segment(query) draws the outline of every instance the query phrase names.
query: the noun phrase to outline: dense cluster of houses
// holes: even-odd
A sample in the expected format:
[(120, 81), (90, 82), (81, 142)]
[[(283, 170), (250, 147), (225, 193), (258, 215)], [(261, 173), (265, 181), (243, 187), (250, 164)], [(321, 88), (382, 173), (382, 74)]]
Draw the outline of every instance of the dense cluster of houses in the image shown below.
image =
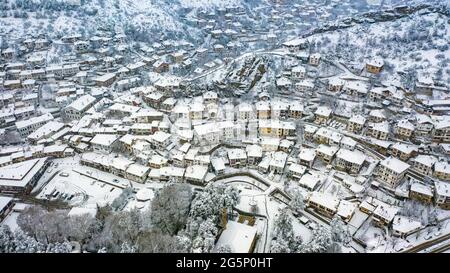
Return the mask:
[[(72, 33), (54, 40), (42, 35), (20, 39), (1, 50), (0, 73), (0, 133), (3, 137), (15, 133), (21, 141), (0, 147), (0, 193), (14, 194), (30, 192), (53, 158), (71, 157), (80, 153), (80, 165), (139, 183), (156, 182), (182, 182), (203, 186), (214, 179), (235, 172), (258, 172), (263, 178), (295, 184), (305, 190), (306, 203), (308, 207), (327, 217), (339, 216), (348, 223), (358, 210), (370, 215), (377, 226), (390, 226), (396, 236), (405, 236), (421, 228), (422, 224), (398, 213), (399, 208), (376, 198), (362, 196), (365, 190), (384, 188), (386, 193), (400, 200), (408, 199), (450, 210), (450, 166), (448, 160), (450, 153), (450, 99), (433, 99), (436, 93), (448, 93), (448, 88), (428, 77), (419, 77), (412, 91), (395, 82), (370, 82), (364, 77), (351, 77), (346, 74), (318, 78), (314, 76), (320, 66), (328, 65), (326, 57), (311, 50), (308, 38), (297, 38), (278, 43), (284, 34), (278, 30), (294, 27), (294, 15), (328, 17), (327, 12), (313, 10), (313, 5), (305, 4), (288, 10), (282, 6), (268, 12), (270, 24), (258, 24), (239, 7), (220, 8), (213, 12), (198, 11), (187, 19), (211, 40), (197, 48), (191, 42), (161, 39), (149, 44), (132, 44), (123, 33), (98, 32), (92, 38)], [(248, 44), (265, 42), (282, 56), (282, 71), (274, 76), (273, 93), (257, 85), (255, 97), (238, 100), (223, 97), (218, 90), (201, 90), (197, 93), (185, 93), (190, 80), (231, 62)], [(364, 61), (361, 74), (375, 77), (384, 72), (385, 61), (378, 56)], [(328, 179), (347, 188), (352, 198), (341, 198), (325, 189)], [(344, 113), (332, 102), (339, 99), (361, 104), (365, 107)], [(0, 197), (0, 218), (12, 208), (11, 200)], [(252, 236), (244, 250), (249, 251), (254, 248), (255, 229), (249, 227), (247, 232)], [(65, 52), (56, 63), (48, 57), (49, 51)], [(332, 103), (319, 98), (319, 94), (329, 96)], [(240, 222), (229, 225), (229, 231)]]

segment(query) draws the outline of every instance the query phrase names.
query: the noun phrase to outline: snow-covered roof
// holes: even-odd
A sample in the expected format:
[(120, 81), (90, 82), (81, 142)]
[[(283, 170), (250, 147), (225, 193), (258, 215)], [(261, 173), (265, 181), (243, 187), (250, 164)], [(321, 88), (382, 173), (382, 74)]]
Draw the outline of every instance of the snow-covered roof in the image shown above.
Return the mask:
[(262, 128), (277, 128), (284, 129), (295, 130), (295, 123), (293, 122), (276, 120), (274, 119), (260, 119), (259, 122), (259, 127)]
[(155, 82), (155, 86), (161, 87), (163, 88), (168, 87), (175, 88), (179, 86), (180, 84), (181, 79), (179, 77), (173, 76), (163, 76), (165, 77), (161, 77)]
[(93, 104), (96, 100), (96, 98), (88, 94), (80, 97), (74, 101), (69, 105), (67, 107), (75, 110), (81, 112), (87, 110), (86, 108)]
[(95, 217), (95, 216), (97, 212), (97, 208), (95, 207), (74, 207), (69, 211), (68, 216), (78, 216), (89, 215), (93, 217)]
[(142, 188), (138, 190), (136, 194), (136, 199), (139, 201), (143, 202), (148, 201), (152, 199), (153, 199), (154, 195), (154, 191), (152, 189), (146, 188)]
[(225, 170), (225, 163), (223, 159), (221, 158), (213, 158), (212, 160), (211, 158), (211, 163), (214, 169), (214, 170), (218, 171), (223, 170)]
[(289, 106), (288, 103), (281, 101), (273, 101), (271, 105), (271, 107), (272, 111), (281, 110), (287, 110)]
[(204, 107), (203, 103), (197, 102), (193, 102), (195, 103), (190, 104), (189, 109), (190, 107), (190, 112), (200, 112), (204, 111), (205, 107)]
[(308, 42), (308, 40), (303, 38), (298, 38), (291, 40), (283, 43), (283, 46), (289, 46), (287, 47), (294, 46), (298, 46), (303, 45)]
[(332, 111), (329, 107), (323, 106), (319, 106), (321, 107), (318, 107), (314, 114), (322, 116), (329, 117), (331, 115)]
[(113, 134), (96, 134), (93, 139), (91, 139), (90, 143), (95, 145), (108, 146), (109, 146), (115, 142), (119, 137), (117, 135)]
[(449, 198), (450, 196), (450, 183), (438, 181), (435, 181), (435, 190), (437, 195), (439, 196), (443, 196)]
[(25, 187), (32, 179), (43, 167), (48, 158), (41, 158), (39, 159), (34, 159), (12, 164), (4, 167), (0, 167), (0, 186), (4, 186)]
[(392, 147), (392, 149), (395, 149), (403, 153), (407, 154), (411, 154), (413, 152), (417, 152), (418, 150), (417, 146), (396, 142)]
[(436, 172), (446, 173), (450, 173), (450, 165), (446, 162), (437, 162), (436, 164), (435, 162), (434, 168)]
[(273, 166), (279, 168), (284, 168), (288, 155), (284, 152), (278, 151), (272, 154), (272, 159), (269, 164), (271, 166)]
[(172, 134), (161, 131), (157, 131), (152, 135), (152, 139), (157, 142), (161, 143), (164, 142), (172, 136), (170, 135)]
[(150, 168), (146, 166), (135, 163), (135, 164), (128, 165), (130, 166), (126, 169), (126, 172), (132, 175), (134, 175), (140, 177), (144, 175), (149, 172)]
[(207, 173), (208, 169), (208, 166), (198, 165), (187, 166), (185, 173), (185, 177), (189, 179), (202, 180), (203, 180)]
[(444, 129), (450, 127), (450, 118), (446, 118), (448, 119), (441, 120), (437, 120), (435, 123), (435, 129)]
[(411, 185), (410, 190), (411, 191), (425, 195), (432, 196), (433, 196), (433, 194), (432, 190), (429, 186), (416, 182)]
[(300, 178), (299, 183), (301, 185), (311, 190), (313, 190), (321, 180), (320, 176), (316, 174), (306, 173)]
[(270, 110), (270, 106), (269, 102), (265, 101), (258, 101), (255, 105), (256, 110), (259, 111), (268, 111)]
[(341, 200), (338, 207), (337, 214), (342, 217), (345, 218), (349, 218), (354, 212), (358, 206), (357, 204), (346, 200)]
[(289, 166), (289, 170), (290, 172), (294, 172), (294, 173), (302, 175), (306, 172), (306, 168), (305, 166), (294, 163)]
[(409, 130), (414, 131), (414, 125), (412, 123), (405, 119), (401, 120), (400, 120), (397, 125), (400, 129), (401, 128)]
[(180, 103), (176, 105), (172, 110), (172, 112), (179, 114), (184, 113), (184, 114), (188, 114), (189, 112), (189, 106), (182, 103)]
[(371, 130), (387, 133), (389, 133), (389, 123), (385, 121), (385, 122), (374, 123), (370, 123), (369, 126), (373, 129)]
[(126, 158), (122, 157), (117, 157), (119, 158), (113, 158), (110, 163), (110, 166), (114, 168), (119, 170), (124, 171), (134, 162)]
[(331, 194), (320, 192), (315, 191), (310, 194), (309, 201), (320, 205), (332, 211), (336, 211), (338, 207), (340, 200)]
[(247, 157), (245, 150), (241, 149), (229, 149), (228, 152), (228, 156), (230, 160), (237, 159), (246, 159)]
[(394, 157), (389, 157), (380, 162), (380, 165), (395, 172), (399, 174), (402, 173), (407, 170), (410, 166), (410, 165)]
[(343, 135), (337, 132), (331, 130), (324, 127), (321, 127), (317, 130), (316, 135), (320, 136), (325, 137), (332, 140), (333, 142), (338, 143), (339, 143), (343, 136)]
[(131, 116), (131, 118), (144, 117), (162, 117), (163, 115), (163, 113), (159, 111), (151, 109), (141, 109), (137, 112), (134, 112)]
[(206, 99), (216, 99), (218, 98), (218, 94), (217, 93), (212, 91), (207, 91), (209, 92), (205, 92), (203, 95), (203, 98)]
[[(254, 144), (246, 147), (246, 151), (248, 156), (251, 157), (262, 157), (262, 152), (263, 154), (262, 148), (261, 146)], [(278, 147), (278, 144), (277, 145)]]
[(178, 150), (184, 153), (188, 152), (189, 148), (190, 150), (191, 144), (189, 143), (185, 143), (180, 147), (179, 146)]
[(299, 156), (299, 157), (301, 160), (310, 161), (314, 160), (316, 153), (315, 149), (308, 148), (304, 148), (300, 151)]
[(297, 66), (296, 66), (292, 68), (292, 72), (303, 73), (307, 72), (306, 71), (305, 67), (300, 65), (299, 65)]
[(417, 221), (408, 217), (399, 215), (395, 216), (393, 220), (392, 225), (393, 230), (398, 232), (402, 234), (407, 234), (411, 232), (421, 228), (422, 226), (420, 221)]
[(53, 118), (52, 114), (48, 113), (46, 113), (40, 116), (34, 117), (16, 122), (16, 128), (20, 130), (21, 128), (25, 128), (34, 124), (40, 123), (43, 122), (49, 122), (47, 121), (53, 120)]
[(310, 79), (305, 79), (295, 84), (297, 88), (298, 87), (301, 87), (314, 88), (314, 82)]
[(110, 80), (116, 76), (115, 73), (106, 73), (106, 74), (99, 76), (94, 79), (94, 81), (99, 82), (105, 82), (109, 80)]
[(317, 131), (318, 127), (316, 126), (311, 125), (307, 124), (305, 124), (304, 127), (304, 131), (309, 133), (313, 134)]
[(329, 85), (338, 86), (340, 86), (344, 85), (345, 81), (341, 79), (338, 77), (333, 77), (329, 79), (328, 82)]
[(316, 151), (319, 153), (326, 154), (324, 155), (330, 156), (334, 156), (334, 155), (339, 149), (338, 147), (334, 146), (329, 146), (324, 144), (320, 144), (317, 148)]
[(442, 143), (438, 145), (447, 153), (449, 153), (450, 151), (450, 144), (448, 143)]
[(178, 177), (183, 177), (185, 173), (185, 168), (170, 166), (165, 166), (159, 169), (162, 176)]
[(241, 112), (249, 112), (253, 111), (253, 109), (251, 105), (247, 103), (243, 102), (238, 105), (238, 110)]
[(52, 121), (50, 121), (44, 125), (40, 127), (35, 131), (28, 136), (29, 139), (32, 139), (37, 140), (43, 137), (47, 136), (52, 133), (54, 133), (58, 131), (65, 126), (65, 124), (60, 122)]
[(135, 123), (131, 126), (131, 130), (151, 130), (153, 127), (151, 123)]
[(14, 198), (4, 196), (0, 196), (0, 211), (4, 211), (3, 210), (13, 199)]
[(119, 139), (119, 141), (124, 143), (128, 145), (132, 145), (133, 140), (137, 137), (136, 136), (128, 134), (127, 134), (123, 136)]
[(349, 147), (355, 147), (357, 143), (357, 142), (350, 137), (345, 136), (341, 139), (340, 143), (341, 145), (345, 145)]
[(356, 91), (356, 92), (364, 94), (368, 92), (368, 89), (366, 84), (362, 82), (358, 81), (347, 81), (345, 85), (345, 89), (352, 90)]
[(216, 245), (216, 250), (220, 246), (229, 246), (233, 253), (249, 253), (250, 251), (257, 233), (257, 228), (255, 227), (244, 224), (234, 221), (228, 221), (226, 227), (219, 238)]
[(398, 208), (385, 204), (381, 204), (377, 206), (373, 213), (381, 218), (385, 219), (387, 222), (391, 222), (395, 216), (398, 212)]
[(130, 113), (130, 114), (138, 112), (141, 108), (139, 107), (126, 104), (120, 103), (114, 103), (109, 109), (109, 110), (114, 111)]
[(302, 103), (299, 101), (294, 101), (292, 102), (291, 102), (289, 106), (289, 110), (294, 111), (299, 111), (303, 112), (304, 111), (304, 107)]
[(343, 148), (342, 148), (337, 152), (336, 157), (339, 158), (344, 159), (345, 161), (353, 163), (358, 165), (362, 165), (366, 159), (366, 156), (361, 152), (357, 151), (353, 151)]
[(369, 116), (374, 117), (385, 119), (386, 119), (386, 117), (382, 110), (376, 109), (375, 110), (371, 110), (369, 113)]
[(368, 60), (367, 63), (369, 65), (375, 66), (378, 67), (382, 67), (384, 64), (384, 60), (382, 58), (378, 57), (374, 57), (374, 58)]
[(285, 77), (282, 77), (276, 80), (276, 85), (279, 86), (290, 86), (292, 85), (292, 81)]
[(230, 128), (234, 128), (235, 126), (233, 122), (231, 121), (224, 121), (220, 122), (212, 122), (204, 124), (194, 126), (194, 131), (199, 135), (205, 135), (211, 133), (215, 133), (220, 132), (221, 129)]
[(420, 124), (428, 123), (433, 124), (433, 122), (431, 118), (427, 115), (423, 114), (417, 114), (415, 115), (417, 123)]
[(417, 157), (412, 160), (415, 162), (417, 162), (428, 167), (431, 167), (438, 161), (436, 157), (429, 155), (418, 155)]

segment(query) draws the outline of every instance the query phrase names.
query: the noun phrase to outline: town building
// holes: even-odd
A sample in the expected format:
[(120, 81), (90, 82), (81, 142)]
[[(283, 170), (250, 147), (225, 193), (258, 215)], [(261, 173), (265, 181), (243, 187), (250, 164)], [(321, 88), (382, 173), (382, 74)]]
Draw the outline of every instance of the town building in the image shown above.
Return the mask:
[(336, 214), (339, 204), (340, 200), (337, 198), (329, 194), (315, 191), (310, 194), (310, 195), (307, 201), (308, 206), (311, 207), (316, 210), (320, 213), (330, 218), (331, 218)]
[(424, 184), (417, 182), (416, 182), (411, 185), (409, 193), (409, 196), (411, 199), (430, 204), (434, 201), (433, 200), (434, 194), (432, 188)]
[(388, 157), (380, 162), (376, 174), (377, 180), (378, 180), (388, 187), (391, 188), (395, 188), (400, 182), (404, 177), (407, 171), (410, 167), (410, 165), (394, 157)]
[(415, 170), (424, 175), (431, 176), (432, 176), (433, 172), (433, 168), (434, 164), (438, 161), (434, 156), (426, 155), (419, 155), (412, 160), (414, 169)]
[(9, 194), (27, 194), (31, 191), (47, 168), (50, 162), (49, 162), (47, 157), (42, 158), (32, 159), (17, 163), (11, 164), (7, 166), (0, 167), (0, 193)]
[(358, 151), (354, 151), (348, 150), (344, 148), (342, 148), (336, 153), (336, 157), (335, 164), (336, 168), (340, 170), (355, 174), (359, 173), (360, 170), (366, 160), (366, 156), (362, 153)]
[(84, 113), (94, 105), (97, 100), (96, 98), (88, 94), (80, 97), (71, 103), (64, 109), (64, 113), (67, 118), (73, 120), (79, 120), (83, 117)]

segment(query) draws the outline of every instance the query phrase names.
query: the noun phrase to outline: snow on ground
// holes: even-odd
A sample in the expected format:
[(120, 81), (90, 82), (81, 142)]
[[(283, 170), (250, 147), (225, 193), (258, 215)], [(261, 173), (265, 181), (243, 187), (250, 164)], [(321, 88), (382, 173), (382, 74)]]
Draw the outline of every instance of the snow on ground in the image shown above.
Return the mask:
[[(346, 29), (317, 34), (309, 37), (310, 41), (321, 41), (322, 45), (318, 47), (319, 51), (324, 52), (328, 49), (329, 53), (336, 52), (335, 46), (344, 44), (348, 42), (350, 46), (347, 50), (351, 54), (347, 56), (353, 62), (363, 65), (366, 59), (378, 55), (385, 56), (385, 61), (394, 66), (397, 71), (407, 70), (409, 68), (416, 68), (418, 72), (435, 72), (440, 68), (441, 57), (448, 58), (450, 55), (450, 47), (441, 45), (448, 45), (450, 34), (450, 27), (444, 16), (437, 13), (432, 13), (423, 15), (416, 14), (395, 21), (379, 22), (377, 24), (363, 25), (357, 25)], [(448, 82), (450, 79), (450, 70), (443, 70), (443, 80)], [(436, 34), (429, 43), (426, 36), (430, 37)], [(392, 73), (389, 73), (389, 78), (396, 75)]]
[(384, 231), (378, 227), (372, 226), (374, 225), (369, 225), (362, 236), (361, 235), (361, 240), (365, 241), (365, 242), (367, 246), (367, 251), (370, 252), (389, 252), (388, 249), (388, 245), (389, 245), (386, 241), (386, 236)]
[[(252, 212), (251, 207), (256, 205), (257, 209), (255, 213), (266, 216), (263, 218), (257, 218), (259, 219), (258, 226), (259, 233), (261, 234), (261, 238), (258, 243), (256, 247), (260, 252), (266, 252), (269, 246), (270, 237), (273, 227), (273, 223), (278, 215), (280, 210), (286, 206), (272, 197), (268, 197), (265, 193), (255, 187), (250, 185), (246, 183), (241, 183), (237, 182), (231, 184), (241, 191), (240, 196), (241, 197), (240, 202), (237, 206), (238, 209), (248, 212)], [(263, 228), (265, 224), (268, 228)], [(259, 223), (259, 222), (263, 221), (265, 223)]]
[(354, 234), (362, 225), (369, 217), (369, 215), (357, 209), (352, 217), (348, 223), (349, 231), (350, 229), (351, 234)]
[(155, 189), (151, 187), (153, 186), (148, 185), (148, 186), (142, 188), (138, 190), (135, 196), (131, 197), (132, 198), (127, 204), (124, 209), (125, 211), (129, 211), (135, 209), (137, 209), (143, 211), (150, 209), (151, 203), (155, 195)]
[(7, 225), (12, 230), (10, 231), (15, 231), (19, 229), (20, 229), (17, 223), (17, 219), (20, 214), (19, 212), (10, 212), (7, 217), (0, 223), (3, 225)]
[(302, 238), (303, 242), (307, 242), (311, 240), (312, 236), (312, 231), (309, 229), (298, 220), (297, 218), (293, 217), (292, 218), (292, 222), (293, 226), (294, 234), (299, 236)]
[[(73, 199), (68, 201), (69, 204), (73, 206), (88, 206), (94, 204), (102, 205), (109, 204), (122, 192), (122, 189), (118, 187), (109, 185), (100, 181), (81, 174), (75, 170), (80, 169), (81, 166), (73, 169), (64, 169), (64, 171), (52, 178), (37, 196), (39, 198), (44, 199), (55, 190), (59, 192), (59, 196), (65, 194), (70, 195), (74, 195)], [(67, 176), (60, 176), (67, 174)]]
[(372, 253), (385, 253), (400, 252), (426, 242), (427, 241), (435, 239), (450, 233), (450, 219), (441, 222), (441, 228), (435, 227), (428, 227), (420, 231), (415, 233), (408, 236), (404, 239), (390, 235), (386, 235), (385, 231), (378, 227), (372, 225), (368, 225), (363, 233), (359, 238), (367, 243), (367, 252)]
[(42, 186), (46, 184), (49, 180), (60, 172), (64, 171), (65, 170), (69, 170), (74, 167), (79, 165), (79, 160), (80, 156), (78, 155), (73, 156), (75, 157), (70, 157), (54, 159), (46, 171), (41, 177), (34, 188), (32, 192), (33, 193), (39, 192)]
[(252, 205), (257, 207), (256, 213), (267, 216), (271, 214), (271, 212), (278, 211), (278, 206), (269, 201), (269, 199), (266, 194), (254, 187), (245, 184), (233, 183), (233, 187), (234, 186), (241, 191), (241, 197), (240, 202), (237, 207), (239, 209), (243, 211), (250, 212), (252, 211)]
[(139, 209), (137, 210), (145, 211), (149, 209), (150, 207), (150, 201), (143, 202), (133, 199), (128, 202), (124, 209), (124, 211), (130, 211), (134, 209)]
[(233, 6), (238, 6), (242, 5), (242, 1), (238, 0), (179, 0), (180, 4), (183, 8), (201, 8), (203, 9), (208, 8), (206, 9), (215, 8), (221, 8)]

